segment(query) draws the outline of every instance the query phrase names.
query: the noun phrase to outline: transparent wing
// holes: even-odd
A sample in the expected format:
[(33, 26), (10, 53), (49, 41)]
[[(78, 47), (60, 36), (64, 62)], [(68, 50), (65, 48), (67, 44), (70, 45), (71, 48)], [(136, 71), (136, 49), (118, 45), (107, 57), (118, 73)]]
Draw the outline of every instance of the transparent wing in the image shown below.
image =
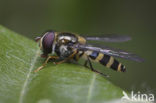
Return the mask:
[(90, 45), (76, 45), (72, 47), (75, 48), (76, 48), (80, 50), (91, 50), (99, 52), (112, 56), (126, 59), (138, 62), (142, 62), (145, 60), (136, 55), (132, 53), (129, 53), (125, 51), (118, 49), (116, 49), (104, 46), (100, 48), (101, 47), (97, 47)]
[(123, 42), (131, 40), (131, 37), (129, 36), (124, 35), (112, 34), (105, 34), (102, 36), (97, 37), (95, 36), (85, 36), (85, 39), (89, 41), (98, 41), (111, 42)]

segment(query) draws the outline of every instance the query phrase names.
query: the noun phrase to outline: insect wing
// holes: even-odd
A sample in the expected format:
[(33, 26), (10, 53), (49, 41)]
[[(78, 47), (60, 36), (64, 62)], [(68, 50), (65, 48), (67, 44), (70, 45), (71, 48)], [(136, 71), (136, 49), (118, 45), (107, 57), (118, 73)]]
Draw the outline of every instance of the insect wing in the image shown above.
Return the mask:
[(144, 60), (138, 56), (134, 54), (123, 51), (124, 50), (116, 49), (104, 46), (100, 48), (101, 47), (95, 47), (91, 45), (75, 45), (74, 48), (76, 48), (80, 50), (90, 50), (99, 52), (112, 56), (126, 59), (138, 62), (143, 62)]
[(85, 39), (89, 41), (98, 41), (111, 42), (125, 42), (131, 40), (131, 37), (129, 36), (124, 35), (110, 34), (105, 34), (105, 35), (97, 37), (95, 36), (85, 36)]

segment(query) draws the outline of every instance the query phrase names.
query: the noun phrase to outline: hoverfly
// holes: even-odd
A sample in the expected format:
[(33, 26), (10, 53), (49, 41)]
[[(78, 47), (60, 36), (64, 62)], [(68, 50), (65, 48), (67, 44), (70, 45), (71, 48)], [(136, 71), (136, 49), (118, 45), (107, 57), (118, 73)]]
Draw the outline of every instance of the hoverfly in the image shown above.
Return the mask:
[[(91, 45), (86, 44), (86, 41), (93, 41), (93, 40), (97, 41), (116, 42), (122, 42), (130, 40), (131, 38), (127, 36), (121, 36), (117, 35), (111, 36), (110, 35), (101, 37), (83, 37), (73, 33), (63, 32), (48, 31), (41, 37), (36, 37), (35, 41), (39, 42), (39, 46), (40, 48), (43, 52), (44, 53), (40, 55), (43, 57), (45, 57), (47, 58), (43, 65), (36, 69), (35, 72), (36, 72), (42, 69), (47, 63), (50, 59), (55, 59), (60, 61), (56, 62), (53, 63), (57, 64), (60, 64), (67, 61), (72, 60), (77, 61), (80, 59), (79, 58), (83, 57), (85, 60), (84, 66), (88, 67), (87, 64), (89, 64), (89, 68), (93, 71), (105, 76), (107, 76), (106, 75), (94, 69), (92, 65), (92, 61), (94, 62), (98, 62), (103, 65), (116, 71), (125, 72), (126, 70), (125, 66), (115, 59), (114, 57), (118, 57), (135, 61), (140, 62), (144, 61), (143, 60), (143, 59), (139, 57), (134, 54), (126, 52), (122, 50), (115, 49), (103, 46), (104, 47), (99, 47)], [(55, 52), (57, 56), (53, 56)]]

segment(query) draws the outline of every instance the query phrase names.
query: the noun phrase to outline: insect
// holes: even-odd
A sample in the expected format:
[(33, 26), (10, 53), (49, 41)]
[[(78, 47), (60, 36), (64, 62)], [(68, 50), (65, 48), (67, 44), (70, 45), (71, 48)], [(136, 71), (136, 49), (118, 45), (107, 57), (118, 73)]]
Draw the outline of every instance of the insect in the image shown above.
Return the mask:
[[(118, 57), (122, 58), (139, 62), (141, 62), (144, 60), (143, 59), (134, 54), (123, 51), (124, 50), (115, 49), (104, 46), (99, 47), (94, 44), (95, 46), (87, 44), (86, 42), (89, 41), (96, 41), (115, 42), (122, 42), (130, 40), (131, 38), (127, 36), (111, 35), (99, 37), (92, 37), (94, 36), (84, 37), (80, 36), (77, 34), (65, 32), (48, 31), (41, 37), (36, 37), (35, 41), (39, 42), (39, 46), (43, 53), (41, 56), (46, 58), (46, 60), (43, 65), (36, 69), (35, 72), (36, 72), (42, 69), (47, 63), (50, 59), (60, 60), (57, 62), (53, 62), (56, 64), (60, 64), (70, 60), (78, 61), (81, 57), (85, 59), (85, 61), (84, 66), (88, 67), (93, 71), (105, 76), (108, 76), (103, 73), (100, 72), (93, 68), (92, 63), (93, 62), (97, 62), (103, 65), (116, 71), (125, 72), (126, 70), (125, 66), (113, 57)], [(54, 56), (55, 53), (58, 56)], [(89, 66), (86, 65), (90, 64), (89, 65)]]

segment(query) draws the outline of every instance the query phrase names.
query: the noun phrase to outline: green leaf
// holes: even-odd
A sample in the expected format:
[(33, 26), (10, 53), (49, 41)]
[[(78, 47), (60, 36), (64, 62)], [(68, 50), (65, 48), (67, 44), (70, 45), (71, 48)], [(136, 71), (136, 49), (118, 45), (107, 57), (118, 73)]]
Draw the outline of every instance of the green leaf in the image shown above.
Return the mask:
[(20, 35), (1, 26), (0, 27), (0, 103), (104, 103), (104, 102), (120, 98), (123, 96), (121, 88), (115, 86), (104, 77), (100, 75), (95, 73), (84, 67), (79, 65), (73, 64), (64, 63), (59, 65), (55, 65), (50, 61), (47, 66), (42, 70), (36, 73), (32, 72), (44, 62), (44, 59), (39, 56), (40, 52), (39, 48), (37, 43)]

